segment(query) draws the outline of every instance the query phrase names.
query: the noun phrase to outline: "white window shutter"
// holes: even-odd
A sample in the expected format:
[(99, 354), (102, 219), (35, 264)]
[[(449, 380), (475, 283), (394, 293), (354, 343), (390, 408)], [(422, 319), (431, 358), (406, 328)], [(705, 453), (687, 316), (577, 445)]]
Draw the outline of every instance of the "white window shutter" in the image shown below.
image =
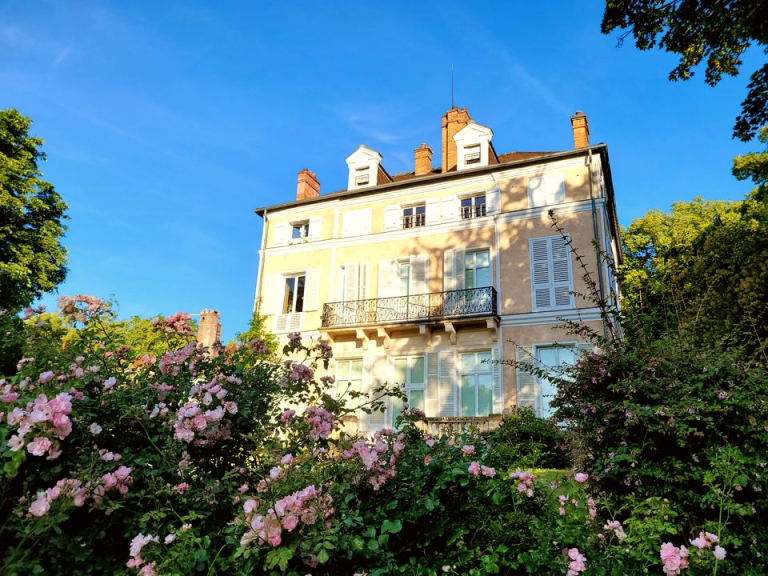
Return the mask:
[(386, 206), (385, 212), (385, 216), (384, 229), (388, 231), (389, 230), (395, 230), (401, 227), (400, 226), (401, 208), (397, 205)]
[[(384, 385), (388, 381), (387, 374), (387, 356), (373, 356), (371, 364), (371, 368), (369, 380), (370, 384), (367, 391), (369, 395), (369, 400), (374, 400), (377, 398), (374, 394), (374, 390)], [(369, 429), (378, 429), (384, 427), (387, 422), (387, 417), (388, 409), (383, 412), (375, 411), (370, 414), (368, 418), (369, 424)], [(384, 397), (385, 404), (389, 404), (387, 397)]]
[(492, 372), (493, 394), (493, 412), (500, 415), (503, 411), (504, 405), (504, 399), (501, 378), (500, 351), (498, 346), (491, 349), (492, 353)]
[(396, 260), (380, 260), (378, 270), (378, 287), (377, 298), (384, 298), (396, 296), (398, 295), (397, 291), (399, 287), (398, 280), (398, 264)]
[(304, 293), (304, 311), (313, 311), (318, 309), (319, 283), (319, 279), (320, 271), (317, 269), (308, 269), (306, 273)]
[(426, 225), (436, 224), (440, 222), (440, 208), (441, 200), (438, 198), (434, 199), (427, 199), (425, 204), (425, 208), (426, 214), (425, 221)]
[(347, 302), (358, 300), (358, 292), (359, 288), (358, 279), (359, 267), (357, 263), (345, 263), (345, 274), (344, 301)]
[(517, 387), (518, 392), (517, 397), (517, 403), (518, 407), (522, 407), (535, 408), (536, 400), (536, 384), (534, 375), (529, 370), (533, 364), (532, 355), (532, 350), (530, 346), (516, 346), (516, 357), (517, 367), (516, 371)]
[(456, 352), (452, 350), (451, 351), (439, 352), (439, 375), (438, 398), (438, 416), (443, 417), (451, 417), (456, 415), (456, 390), (457, 386), (456, 367)]
[(358, 299), (362, 300), (367, 299), (368, 295), (367, 289), (368, 285), (368, 276), (369, 266), (367, 262), (362, 262), (359, 266), (358, 295)]
[(273, 240), (273, 245), (276, 246), (287, 245), (289, 241), (291, 228), (289, 224), (285, 223), (275, 225)]
[(428, 293), (428, 278), (429, 256), (426, 254), (420, 254), (410, 256), (410, 294), (415, 295), (424, 294)]
[(562, 174), (551, 174), (546, 176), (529, 179), (529, 191), (531, 207), (547, 206), (565, 202), (565, 198), (564, 179)]
[(320, 217), (314, 217), (309, 219), (309, 227), (307, 239), (312, 241), (320, 239), (321, 232), (322, 218)]
[(455, 281), (454, 276), (455, 260), (454, 249), (444, 250), (444, 266), (443, 289), (445, 292), (454, 290)]
[(486, 214), (495, 214), (500, 212), (500, 190), (498, 186), (486, 191)]
[(425, 410), (427, 417), (436, 417), (439, 413), (439, 388), (440, 384), (439, 377), (439, 368), (438, 353), (426, 353), (427, 376), (426, 385), (426, 401)]
[(282, 308), (284, 293), (284, 280), (282, 275), (278, 274), (271, 274), (266, 277), (262, 289), (262, 299), (260, 311), (262, 315), (274, 315), (282, 312)]
[(546, 238), (540, 238), (530, 240), (533, 308), (535, 310), (547, 309), (552, 307), (552, 301), (551, 264), (549, 254), (549, 240)]
[(451, 196), (447, 197), (444, 197), (442, 201), (442, 221), (449, 221), (458, 219), (459, 215), (459, 199), (455, 196)]
[(465, 248), (458, 248), (454, 250), (455, 257), (454, 280), (454, 290), (461, 290), (465, 289), (465, 266), (464, 262), (465, 256)]
[(342, 228), (341, 237), (347, 237), (355, 235), (355, 220), (353, 211), (348, 211), (343, 213), (342, 220)]

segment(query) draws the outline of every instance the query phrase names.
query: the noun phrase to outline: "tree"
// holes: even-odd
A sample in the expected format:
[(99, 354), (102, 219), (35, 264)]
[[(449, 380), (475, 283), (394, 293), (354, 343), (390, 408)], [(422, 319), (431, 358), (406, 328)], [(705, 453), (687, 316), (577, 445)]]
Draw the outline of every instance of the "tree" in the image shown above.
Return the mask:
[[(717, 85), (724, 75), (737, 76), (742, 63), (742, 54), (753, 44), (762, 47), (768, 54), (768, 5), (762, 0), (607, 0), (601, 28), (604, 35), (619, 29), (628, 29), (619, 39), (619, 45), (631, 33), (639, 50), (648, 50), (656, 47), (680, 55), (680, 63), (670, 72), (669, 79), (673, 81), (690, 79), (694, 74), (693, 69), (706, 60), (705, 82), (711, 86)], [(752, 73), (747, 96), (734, 126), (733, 137), (746, 141), (752, 139), (761, 126), (768, 123), (768, 62)]]
[(67, 206), (51, 184), (43, 180), (39, 165), (47, 157), (40, 149), (44, 141), (28, 134), (32, 121), (14, 109), (0, 110), (0, 310), (17, 311), (45, 293), (52, 290), (63, 281), (66, 275), (66, 249), (60, 244), (66, 229), (63, 223)]

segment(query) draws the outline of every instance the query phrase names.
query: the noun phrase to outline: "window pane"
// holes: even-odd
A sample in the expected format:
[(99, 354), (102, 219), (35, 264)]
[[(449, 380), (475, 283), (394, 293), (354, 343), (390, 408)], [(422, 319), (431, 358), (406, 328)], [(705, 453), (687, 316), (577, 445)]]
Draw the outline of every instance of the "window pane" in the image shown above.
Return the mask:
[(407, 358), (396, 358), (394, 364), (394, 382), (399, 385), (404, 385), (406, 382)]
[(425, 205), (421, 205), (423, 206), (416, 206), (415, 209), (415, 213), (418, 214), (425, 214)]
[(489, 251), (485, 250), (475, 253), (476, 259), (476, 267), (479, 268), (485, 267), (489, 267), (490, 263), (489, 255)]
[(292, 239), (300, 239), (301, 237), (301, 227), (299, 226), (293, 226), (292, 229)]
[(475, 266), (475, 262), (474, 253), (467, 253), (465, 256), (464, 261), (465, 269), (473, 269)]
[(403, 215), (406, 216), (411, 216), (413, 213), (413, 208), (405, 208), (403, 211)]
[(295, 278), (291, 277), (286, 278), (285, 292), (283, 309), (283, 313), (292, 313), (293, 311), (294, 298)]
[(305, 287), (305, 276), (300, 276), (295, 280), (297, 280), (296, 287), (296, 294), (294, 312), (303, 312), (304, 285)]
[(411, 375), (410, 384), (423, 384), (425, 380), (424, 379), (424, 357), (411, 358)]
[(467, 373), (475, 371), (475, 354), (461, 354), (460, 360), (461, 362), (461, 367), (460, 369), (461, 373)]
[(484, 416), (490, 414), (493, 408), (492, 380), (490, 374), (478, 374), (478, 415)]
[(417, 408), (423, 411), (425, 410), (425, 394), (424, 390), (411, 390), (409, 396), (409, 403), (411, 408)]
[(402, 263), (400, 265), (400, 295), (405, 296), (409, 295), (410, 273), (410, 264)]
[(400, 398), (391, 397), (391, 426), (395, 428), (397, 417), (401, 414), (403, 403)]
[(492, 280), (491, 269), (488, 267), (484, 268), (480, 268), (476, 270), (475, 285), (474, 287), (478, 288), (483, 287), (487, 287), (492, 285)]
[(337, 380), (347, 379), (349, 376), (349, 372), (350, 362), (346, 360), (342, 361), (338, 361), (337, 366)]
[(474, 198), (474, 202), (475, 206), (477, 206), (484, 205), (486, 202), (485, 195), (479, 195)]
[(476, 408), (475, 403), (476, 393), (475, 378), (472, 376), (461, 376), (461, 416), (476, 416)]
[(472, 198), (465, 198), (461, 200), (461, 204), (462, 208), (466, 207), (470, 207), (472, 204)]
[(356, 379), (360, 379), (362, 375), (362, 360), (352, 360), (350, 368), (350, 377)]
[(482, 352), (477, 354), (477, 371), (492, 371), (492, 365), (490, 364), (491, 358), (491, 354), (488, 352)]
[(465, 272), (465, 289), (471, 289), (476, 287), (475, 283), (475, 279), (474, 270), (468, 268)]

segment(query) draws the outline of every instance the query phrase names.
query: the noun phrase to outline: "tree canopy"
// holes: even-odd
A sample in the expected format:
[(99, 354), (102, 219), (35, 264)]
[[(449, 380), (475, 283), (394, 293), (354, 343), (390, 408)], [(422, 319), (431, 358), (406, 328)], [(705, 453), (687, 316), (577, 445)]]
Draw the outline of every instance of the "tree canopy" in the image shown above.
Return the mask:
[[(680, 55), (679, 64), (670, 72), (669, 79), (673, 81), (689, 79), (694, 76), (694, 68), (706, 61), (705, 82), (711, 86), (718, 84), (724, 75), (736, 76), (742, 64), (742, 55), (752, 45), (760, 46), (768, 54), (768, 5), (762, 0), (606, 0), (606, 7), (602, 23), (602, 32), (607, 34), (619, 29), (628, 29), (619, 39), (619, 44), (631, 33), (639, 50), (647, 50), (657, 48)], [(746, 141), (751, 140), (761, 126), (768, 123), (768, 61), (752, 73), (747, 95), (734, 125), (733, 137)]]
[(44, 141), (28, 134), (32, 121), (14, 109), (0, 110), (0, 309), (14, 311), (26, 306), (46, 292), (53, 290), (66, 276), (66, 249), (60, 244), (66, 229), (63, 223), (67, 206), (50, 182), (44, 181), (38, 164), (47, 158), (41, 150)]

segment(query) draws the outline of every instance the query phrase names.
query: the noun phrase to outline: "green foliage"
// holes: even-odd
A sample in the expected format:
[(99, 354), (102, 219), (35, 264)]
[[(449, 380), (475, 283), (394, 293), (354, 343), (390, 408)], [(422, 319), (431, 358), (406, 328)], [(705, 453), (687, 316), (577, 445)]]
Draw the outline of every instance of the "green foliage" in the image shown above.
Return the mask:
[[(690, 79), (694, 74), (694, 69), (706, 60), (705, 81), (711, 86), (718, 84), (724, 75), (736, 76), (742, 63), (741, 55), (753, 44), (765, 48), (768, 44), (768, 30), (764, 23), (768, 17), (764, 3), (759, 0), (607, 0), (601, 29), (605, 35), (619, 29), (628, 29), (619, 39), (620, 45), (631, 33), (639, 50), (648, 50), (657, 47), (680, 56), (679, 64), (670, 72), (669, 79), (673, 81)], [(746, 141), (750, 140), (761, 126), (768, 123), (768, 62), (752, 74), (746, 99), (742, 103), (742, 110), (735, 123), (733, 137)]]
[(254, 312), (249, 324), (248, 330), (236, 336), (236, 341), (242, 344), (247, 344), (255, 339), (259, 339), (263, 340), (269, 351), (273, 353), (277, 350), (278, 344), (278, 338), (273, 334), (267, 330), (265, 325), (266, 317), (261, 315), (257, 308)]
[(567, 444), (567, 436), (553, 422), (537, 418), (532, 409), (522, 408), (504, 416), (503, 425), (486, 434), (489, 448), (488, 458), (491, 465), (509, 467), (563, 469), (571, 466)]
[(38, 164), (46, 159), (40, 148), (44, 142), (39, 138), (30, 136), (28, 132), (32, 121), (13, 109), (0, 110), (0, 310), (16, 312), (43, 294), (52, 290), (65, 279), (66, 251), (60, 243), (66, 229), (64, 225), (66, 205), (50, 183), (43, 180)]

